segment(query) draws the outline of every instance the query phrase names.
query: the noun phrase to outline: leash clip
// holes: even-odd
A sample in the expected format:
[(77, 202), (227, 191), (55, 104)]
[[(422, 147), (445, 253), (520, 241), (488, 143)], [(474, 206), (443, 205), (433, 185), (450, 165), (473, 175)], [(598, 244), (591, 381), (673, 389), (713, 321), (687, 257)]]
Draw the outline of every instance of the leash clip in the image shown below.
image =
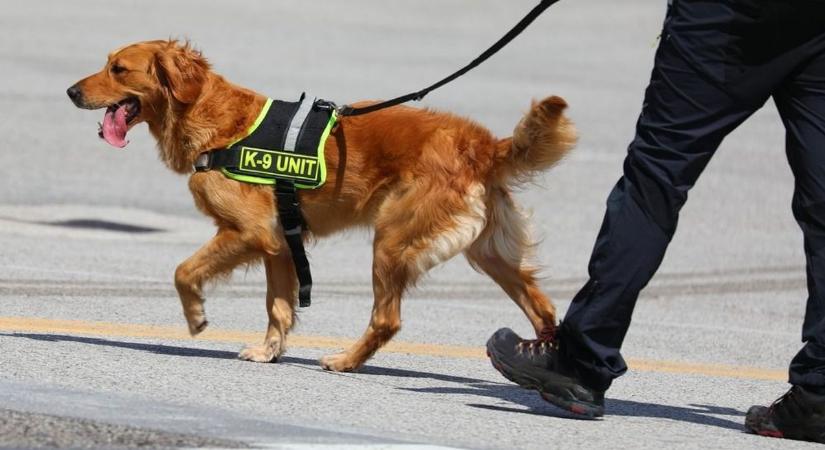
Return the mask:
[(353, 111), (353, 107), (349, 105), (344, 105), (337, 107), (336, 111), (337, 115), (341, 117), (351, 115), (349, 114)]

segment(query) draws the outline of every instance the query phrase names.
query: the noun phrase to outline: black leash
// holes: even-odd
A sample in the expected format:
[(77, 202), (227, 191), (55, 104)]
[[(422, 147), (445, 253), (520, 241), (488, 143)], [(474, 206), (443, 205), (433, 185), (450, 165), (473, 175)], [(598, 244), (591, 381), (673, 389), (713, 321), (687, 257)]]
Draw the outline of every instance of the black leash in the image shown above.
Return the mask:
[(505, 46), (513, 39), (521, 33), (545, 10), (560, 0), (541, 0), (539, 4), (533, 8), (530, 12), (507, 33), (484, 52), (467, 65), (456, 72), (430, 86), (416, 92), (411, 93), (389, 100), (368, 106), (359, 108), (354, 108), (348, 105), (342, 106), (338, 111), (338, 116), (355, 116), (370, 113), (382, 109), (398, 105), (412, 100), (419, 101), (430, 92), (456, 79), (477, 66), (486, 60)]

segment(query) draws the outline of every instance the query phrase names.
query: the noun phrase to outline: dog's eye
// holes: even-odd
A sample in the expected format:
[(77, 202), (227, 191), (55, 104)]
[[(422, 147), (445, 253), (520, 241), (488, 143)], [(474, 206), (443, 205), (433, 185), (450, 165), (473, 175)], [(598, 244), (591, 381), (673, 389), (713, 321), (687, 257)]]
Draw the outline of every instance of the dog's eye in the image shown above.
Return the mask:
[(120, 74), (125, 72), (128, 70), (124, 67), (119, 65), (112, 65), (110, 69), (110, 71), (114, 74)]

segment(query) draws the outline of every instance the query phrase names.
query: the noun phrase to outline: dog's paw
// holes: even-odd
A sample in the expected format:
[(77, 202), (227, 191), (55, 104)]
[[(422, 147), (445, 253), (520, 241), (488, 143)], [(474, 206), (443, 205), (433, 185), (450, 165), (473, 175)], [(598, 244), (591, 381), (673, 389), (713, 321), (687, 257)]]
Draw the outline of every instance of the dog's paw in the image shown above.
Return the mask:
[(192, 320), (187, 320), (188, 324), (189, 330), (191, 336), (196, 336), (206, 329), (208, 325), (208, 322), (202, 314), (200, 316)]
[(237, 355), (240, 360), (264, 363), (277, 362), (278, 356), (279, 356), (273, 347), (268, 345), (262, 345), (258, 346), (247, 346)]
[(351, 357), (345, 352), (329, 355), (327, 355), (321, 358), (320, 361), (321, 366), (326, 370), (338, 372), (349, 372), (357, 369), (361, 365), (351, 359)]

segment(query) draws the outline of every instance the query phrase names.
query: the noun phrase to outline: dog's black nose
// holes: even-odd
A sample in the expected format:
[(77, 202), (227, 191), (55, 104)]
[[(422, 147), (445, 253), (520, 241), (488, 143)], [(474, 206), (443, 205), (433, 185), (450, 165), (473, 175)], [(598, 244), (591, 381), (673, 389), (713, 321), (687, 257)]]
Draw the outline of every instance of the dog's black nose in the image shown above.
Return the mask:
[(76, 86), (78, 85), (74, 85), (67, 89), (67, 94), (73, 102), (77, 105), (79, 105), (80, 101), (82, 98), (82, 91)]

